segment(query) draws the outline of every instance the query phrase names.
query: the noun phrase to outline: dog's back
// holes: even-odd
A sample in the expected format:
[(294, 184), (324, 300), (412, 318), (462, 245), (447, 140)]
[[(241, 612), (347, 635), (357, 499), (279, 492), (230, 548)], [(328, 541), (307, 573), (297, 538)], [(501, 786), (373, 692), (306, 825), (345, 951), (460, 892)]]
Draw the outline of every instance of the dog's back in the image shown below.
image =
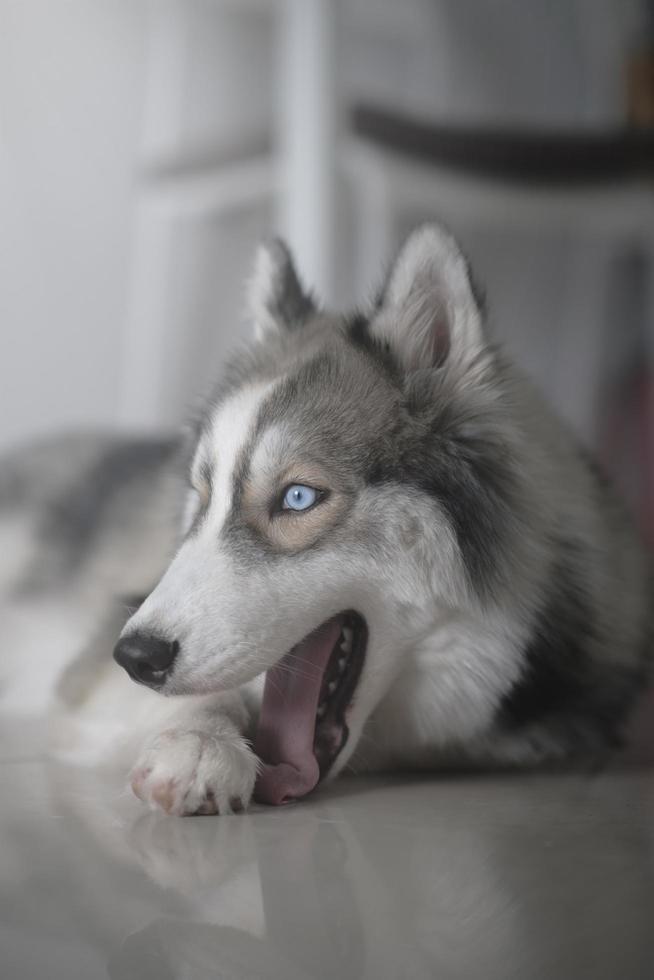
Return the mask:
[(5, 455), (0, 462), (0, 605), (5, 643), (0, 663), (0, 707), (24, 712), (52, 707), (68, 691), (89, 687), (98, 681), (99, 665), (108, 662), (115, 637), (135, 605), (155, 584), (170, 558), (176, 542), (182, 480), (176, 460), (180, 450), (178, 440), (121, 438), (94, 433), (47, 439)]

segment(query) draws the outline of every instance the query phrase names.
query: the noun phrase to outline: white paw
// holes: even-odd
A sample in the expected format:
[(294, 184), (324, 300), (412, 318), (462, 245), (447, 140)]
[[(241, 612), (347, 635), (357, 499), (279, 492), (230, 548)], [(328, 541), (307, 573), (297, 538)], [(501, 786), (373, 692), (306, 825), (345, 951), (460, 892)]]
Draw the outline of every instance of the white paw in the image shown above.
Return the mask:
[(176, 815), (211, 814), (225, 814), (239, 812), (248, 806), (252, 793), (257, 771), (256, 757), (243, 740), (231, 739), (196, 730), (172, 729), (160, 734), (146, 745), (130, 776), (131, 786), (136, 796), (151, 807)]

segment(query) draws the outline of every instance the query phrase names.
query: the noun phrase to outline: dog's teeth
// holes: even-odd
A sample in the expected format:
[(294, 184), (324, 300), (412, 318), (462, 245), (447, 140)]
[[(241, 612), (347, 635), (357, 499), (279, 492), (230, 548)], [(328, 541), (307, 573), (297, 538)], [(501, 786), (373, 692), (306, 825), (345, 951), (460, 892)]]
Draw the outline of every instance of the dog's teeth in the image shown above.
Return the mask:
[(328, 685), (328, 692), (330, 695), (333, 694), (337, 687), (337, 681), (331, 681)]
[(351, 651), (352, 647), (353, 635), (353, 630), (349, 627), (344, 626), (342, 629), (341, 638), (341, 647), (343, 651), (347, 653)]
[(317, 712), (317, 716), (318, 718), (322, 718), (325, 714), (326, 710), (326, 704), (322, 703), (318, 708)]
[(337, 664), (339, 672), (340, 673), (342, 673), (345, 668), (347, 662), (347, 658), (344, 656), (338, 660)]

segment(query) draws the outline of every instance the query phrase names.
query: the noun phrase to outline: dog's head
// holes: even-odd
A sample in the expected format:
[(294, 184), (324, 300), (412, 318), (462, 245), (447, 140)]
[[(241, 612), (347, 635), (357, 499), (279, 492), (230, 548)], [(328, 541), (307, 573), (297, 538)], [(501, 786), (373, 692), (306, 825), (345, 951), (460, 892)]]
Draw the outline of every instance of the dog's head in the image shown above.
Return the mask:
[(463, 257), (448, 233), (429, 225), (412, 234), (399, 254), (380, 297), (368, 312), (345, 318), (320, 311), (301, 286), (286, 247), (277, 240), (260, 249), (250, 292), (257, 339), (231, 366), (197, 428), (182, 544), (161, 581), (125, 627), (115, 656), (136, 679), (169, 694), (197, 694), (234, 688), (267, 671), (257, 748), (270, 763), (290, 762), (300, 774), (295, 784), (281, 777), (266, 793), (271, 800), (300, 794), (322, 775), (342, 769), (356, 744), (367, 717), (391, 687), (405, 652), (430, 626), (438, 614), (484, 595), (497, 571), (493, 545), (505, 520), (507, 474), (494, 452), (496, 393), (490, 378), (492, 358), (483, 341), (480, 314)]

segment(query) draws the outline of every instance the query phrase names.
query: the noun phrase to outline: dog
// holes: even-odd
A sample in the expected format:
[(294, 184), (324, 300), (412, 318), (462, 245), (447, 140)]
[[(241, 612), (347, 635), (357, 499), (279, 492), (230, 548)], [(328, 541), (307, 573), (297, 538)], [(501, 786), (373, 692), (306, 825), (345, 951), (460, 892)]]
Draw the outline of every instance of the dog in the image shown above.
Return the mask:
[[(260, 246), (248, 293), (256, 338), (236, 355), (185, 437), (156, 440), (74, 437), (6, 459), (0, 479), (2, 552), (11, 557), (2, 583), (10, 649), (3, 686), (5, 705), (56, 705), (55, 716), (75, 720), (76, 737), (92, 759), (142, 738), (131, 773), (133, 793), (150, 806), (176, 815), (240, 812), (254, 799), (271, 805), (299, 799), (339, 772), (441, 767), (514, 768), (602, 761), (621, 749), (633, 715), (651, 685), (653, 595), (650, 559), (612, 487), (525, 377), (487, 337), (484, 314), (462, 251), (447, 230), (426, 224), (406, 239), (375, 302), (347, 317), (322, 310), (301, 283), (287, 247), (277, 238)], [(63, 625), (76, 620), (77, 649)]]

